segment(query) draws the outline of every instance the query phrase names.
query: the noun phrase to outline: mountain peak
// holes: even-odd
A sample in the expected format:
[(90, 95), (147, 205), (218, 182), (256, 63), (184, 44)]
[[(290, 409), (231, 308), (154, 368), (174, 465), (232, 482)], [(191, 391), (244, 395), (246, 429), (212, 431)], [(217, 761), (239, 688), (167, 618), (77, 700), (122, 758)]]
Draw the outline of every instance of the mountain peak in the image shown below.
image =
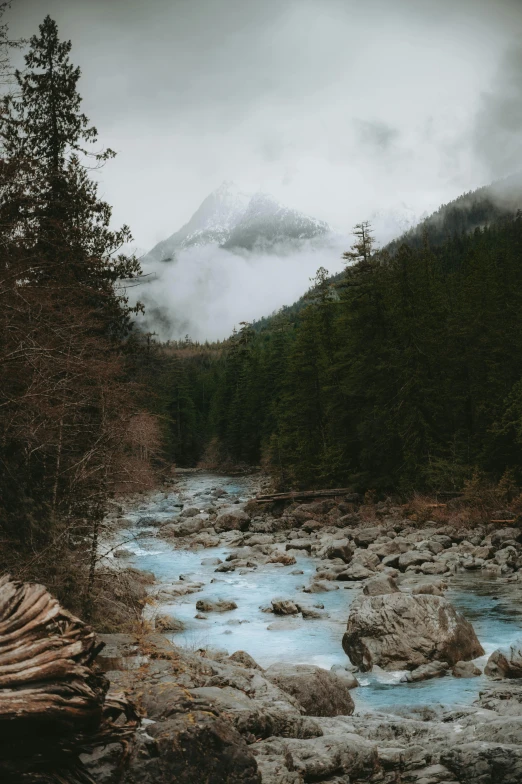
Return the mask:
[(283, 206), (271, 195), (262, 191), (252, 194), (243, 191), (232, 181), (224, 180), (220, 186), (206, 197), (189, 221), (169, 238), (159, 243), (144, 257), (142, 261), (173, 261), (176, 253), (186, 248), (214, 244), (225, 248), (251, 251), (255, 248), (268, 252), (277, 245), (294, 244), (326, 234), (330, 231), (327, 224), (304, 215), (297, 211)]

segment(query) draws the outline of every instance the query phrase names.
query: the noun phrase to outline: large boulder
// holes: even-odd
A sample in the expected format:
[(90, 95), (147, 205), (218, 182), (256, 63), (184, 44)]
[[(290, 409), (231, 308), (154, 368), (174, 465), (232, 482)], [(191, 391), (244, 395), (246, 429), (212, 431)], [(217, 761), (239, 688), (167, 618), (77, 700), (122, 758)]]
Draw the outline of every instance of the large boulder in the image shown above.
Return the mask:
[(227, 531), (238, 530), (245, 531), (248, 527), (250, 520), (249, 514), (240, 509), (233, 511), (227, 512), (220, 515), (215, 521), (213, 526), (216, 532), (220, 533)]
[(509, 648), (502, 649), (498, 649), (491, 654), (484, 670), (485, 674), (491, 677), (498, 678), (522, 678), (522, 638), (518, 638)]
[(342, 644), (351, 661), (363, 671), (370, 671), (374, 665), (390, 670), (406, 669), (410, 670), (433, 661), (445, 661), (451, 666), (460, 660), (468, 661), (483, 655), (483, 650), (470, 623), (445, 599), (437, 596), (399, 593), (371, 596), (359, 596), (352, 605)]
[(292, 695), (303, 708), (306, 715), (315, 716), (328, 716), (349, 715), (353, 714), (354, 706), (347, 680), (339, 677), (335, 673), (313, 665), (296, 665), (280, 663), (276, 663), (267, 668), (264, 676), (284, 691)]
[(383, 595), (388, 594), (395, 593), (399, 591), (396, 581), (388, 574), (380, 574), (367, 581), (363, 588), (363, 594), (369, 596)]
[(371, 544), (382, 535), (383, 531), (382, 527), (368, 527), (370, 528), (361, 529), (354, 534), (354, 540), (357, 546), (357, 547), (364, 548)]
[(350, 542), (346, 539), (342, 539), (335, 541), (326, 548), (325, 554), (326, 558), (331, 559), (339, 558), (346, 563), (350, 562), (354, 552)]

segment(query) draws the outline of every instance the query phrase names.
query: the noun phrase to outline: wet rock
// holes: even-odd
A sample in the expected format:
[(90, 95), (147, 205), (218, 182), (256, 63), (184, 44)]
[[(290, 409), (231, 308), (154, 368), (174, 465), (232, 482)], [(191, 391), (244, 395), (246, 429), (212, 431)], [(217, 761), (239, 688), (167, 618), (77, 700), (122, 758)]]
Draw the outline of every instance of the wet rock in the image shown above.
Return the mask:
[(396, 581), (387, 574), (381, 574), (370, 579), (366, 582), (363, 588), (363, 594), (369, 596), (381, 595), (394, 593), (399, 591)]
[(221, 559), (216, 557), (212, 558), (206, 558), (202, 559), (201, 564), (201, 565), (206, 566), (219, 565), (223, 563)]
[(460, 661), (455, 664), (452, 669), (452, 673), (454, 677), (461, 678), (469, 678), (481, 676), (482, 672), (472, 661)]
[(298, 603), (298, 608), (301, 613), (302, 617), (307, 620), (320, 619), (324, 619), (329, 617), (328, 613), (322, 612), (318, 609), (313, 608), (299, 604)]
[(371, 577), (374, 575), (374, 571), (366, 567), (359, 563), (352, 563), (347, 569), (337, 574), (336, 579), (340, 581), (361, 581)]
[(404, 572), (408, 567), (419, 566), (427, 562), (433, 562), (433, 556), (429, 551), (411, 550), (400, 555), (398, 561), (398, 568)]
[(191, 507), (189, 508), (183, 509), (183, 510), (180, 515), (180, 519), (183, 518), (190, 518), (199, 515), (200, 511), (200, 509), (195, 507)]
[(222, 563), (221, 565), (217, 567), (214, 571), (217, 573), (225, 573), (234, 572), (236, 568), (235, 564), (231, 563)]
[(339, 586), (329, 581), (325, 580), (313, 580), (308, 587), (303, 589), (305, 593), (321, 593), (333, 591), (339, 589)]
[(477, 741), (460, 744), (442, 754), (441, 763), (447, 767), (461, 784), (519, 784), (522, 780), (522, 747), (513, 745), (482, 742)]
[(383, 533), (383, 529), (380, 527), (368, 527), (370, 528), (361, 529), (354, 534), (354, 540), (357, 546), (363, 548), (374, 542)]
[(162, 632), (180, 632), (184, 630), (184, 626), (183, 622), (173, 616), (169, 614), (163, 614), (155, 617), (155, 630)]
[(249, 669), (254, 669), (258, 670), (262, 672), (263, 670), (257, 663), (250, 654), (244, 651), (240, 650), (235, 652), (229, 656), (229, 660), (234, 663)]
[(217, 533), (228, 531), (243, 531), (247, 530), (250, 520), (248, 514), (241, 510), (236, 510), (222, 514), (217, 517), (213, 526)]
[(380, 558), (376, 553), (363, 549), (357, 549), (353, 556), (350, 566), (357, 564), (359, 564), (370, 570), (374, 571), (380, 564)]
[(293, 565), (296, 563), (296, 558), (291, 552), (285, 553), (275, 553), (269, 557), (267, 563), (279, 564), (284, 566)]
[(203, 781), (211, 781), (216, 784), (260, 784), (260, 777), (255, 759), (250, 749), (235, 727), (217, 712), (202, 695), (193, 696), (174, 684), (163, 684), (147, 688), (143, 697), (142, 708), (150, 722), (146, 728), (146, 733), (138, 733), (137, 740), (127, 764), (124, 779), (125, 784), (170, 784), (174, 781), (185, 784)]
[(434, 562), (432, 563), (424, 563), (419, 567), (419, 571), (423, 574), (430, 575), (437, 575), (446, 574), (450, 569), (449, 565), (444, 562)]
[(299, 609), (297, 605), (291, 600), (279, 599), (271, 599), (272, 611), (273, 613), (279, 615), (295, 615), (299, 613)]
[(353, 549), (350, 543), (347, 539), (341, 539), (326, 547), (325, 557), (329, 559), (339, 558), (346, 563), (349, 563), (353, 555)]
[(435, 661), (445, 661), (451, 665), (461, 660), (471, 660), (484, 654), (471, 624), (446, 600), (437, 596), (393, 593), (379, 596), (359, 596), (352, 605), (346, 632), (343, 638), (343, 647), (352, 662), (363, 671), (369, 671), (376, 664), (386, 669), (411, 669)]
[(512, 546), (507, 546), (497, 551), (493, 559), (494, 562), (501, 566), (506, 565), (509, 567), (513, 567), (516, 563), (518, 556), (518, 552), (516, 548)]
[(309, 539), (293, 539), (286, 544), (285, 549), (288, 550), (292, 549), (295, 550), (302, 550), (306, 551), (310, 554), (313, 542), (313, 540)]
[(435, 534), (430, 537), (432, 541), (440, 542), (445, 550), (446, 549), (451, 548), (452, 544), (452, 538), (445, 534)]
[(225, 612), (237, 609), (237, 604), (233, 601), (219, 599), (215, 601), (207, 599), (201, 599), (196, 602), (196, 609), (201, 612)]
[(491, 654), (484, 670), (485, 674), (491, 677), (498, 678), (522, 678), (522, 638), (518, 638), (509, 648), (504, 648), (498, 649)]
[(331, 671), (337, 677), (342, 679), (346, 684), (349, 689), (356, 688), (360, 686), (359, 682), (353, 673), (348, 667), (338, 664), (331, 666)]
[(303, 708), (306, 714), (312, 716), (327, 716), (352, 715), (354, 708), (354, 704), (346, 681), (339, 677), (334, 673), (312, 665), (293, 665), (280, 663), (272, 665), (265, 671), (266, 678), (294, 697)]
[(428, 664), (419, 666), (414, 670), (405, 674), (401, 677), (400, 682), (416, 683), (430, 679), (441, 677), (449, 673), (449, 665), (445, 662), (434, 661)]
[(412, 587), (411, 592), (414, 595), (429, 595), (442, 596), (447, 588), (447, 584), (441, 581), (437, 581), (415, 586)]
[(495, 548), (499, 548), (503, 546), (505, 542), (514, 540), (518, 541), (522, 538), (522, 533), (519, 527), (507, 527), (496, 531), (491, 536), (491, 543)]

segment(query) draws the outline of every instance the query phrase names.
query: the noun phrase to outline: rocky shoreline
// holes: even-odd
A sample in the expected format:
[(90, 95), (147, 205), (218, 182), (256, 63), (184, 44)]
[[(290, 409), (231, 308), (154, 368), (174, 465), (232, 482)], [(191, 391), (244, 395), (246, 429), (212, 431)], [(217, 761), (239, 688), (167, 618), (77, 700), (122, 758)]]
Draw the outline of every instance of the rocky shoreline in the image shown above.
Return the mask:
[[(406, 683), (415, 683), (430, 678), (463, 679), (481, 674), (474, 660), (484, 653), (471, 623), (444, 597), (455, 574), (480, 571), (484, 579), (517, 585), (522, 577), (522, 531), (515, 525), (466, 527), (427, 521), (421, 524), (405, 517), (402, 508), (378, 504), (373, 519), (364, 519), (356, 496), (261, 509), (253, 502), (233, 500), (203, 476), (197, 493), (188, 495), (174, 517), (166, 512), (144, 522), (135, 516), (135, 528), (152, 528), (158, 537), (175, 543), (175, 547), (204, 555), (208, 548), (225, 547), (227, 555), (212, 565), (217, 579), (234, 571), (246, 577), (269, 564), (274, 571), (274, 599), (263, 609), (279, 623), (294, 618), (318, 624), (325, 613), (320, 598), (350, 584), (358, 594), (350, 606), (343, 646), (351, 658), (331, 669), (283, 661), (263, 667), (245, 651), (230, 652), (207, 646), (192, 651), (172, 643), (160, 633), (179, 619), (147, 608), (148, 617), (157, 627), (136, 635), (104, 635), (106, 646), (99, 659), (114, 689), (124, 689), (136, 702), (144, 720), (128, 757), (122, 781), (161, 784), (168, 782), (262, 782), (266, 784), (300, 784), (323, 781), (338, 784), (413, 782), (417, 784), (514, 784), (522, 780), (522, 652), (518, 644), (492, 654), (487, 661), (485, 685), (473, 705), (399, 705), (381, 710), (355, 710), (352, 694), (362, 673), (369, 670), (404, 670)], [(205, 596), (206, 584), (181, 574), (181, 579), (158, 582), (152, 588), (150, 601), (176, 603), (176, 597), (194, 599), (194, 612), (203, 618), (234, 609)], [(316, 571), (297, 595), (277, 596), (277, 573), (289, 572), (303, 554), (317, 561)], [(110, 748), (87, 760), (97, 782), (114, 781), (117, 751)], [(244, 495), (255, 492), (257, 479), (253, 477)]]

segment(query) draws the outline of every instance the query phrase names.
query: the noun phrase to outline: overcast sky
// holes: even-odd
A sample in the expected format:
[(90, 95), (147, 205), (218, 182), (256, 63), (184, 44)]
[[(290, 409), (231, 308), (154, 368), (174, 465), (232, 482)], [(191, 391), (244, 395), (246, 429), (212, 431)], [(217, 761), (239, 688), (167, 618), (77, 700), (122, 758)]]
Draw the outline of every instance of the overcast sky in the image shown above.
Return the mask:
[(103, 171), (103, 194), (114, 206), (115, 222), (130, 224), (138, 247), (147, 249), (179, 228), (211, 190), (228, 178), (251, 190), (261, 187), (287, 203), (345, 230), (375, 210), (406, 205), (419, 213), (519, 166), (522, 117), (522, 0), (146, 0), (14, 0), (9, 18), (13, 35), (31, 36), (47, 12), (57, 21), (62, 37), (73, 40), (72, 60), (82, 67), (81, 91), (86, 112), (98, 128), (101, 141), (119, 152)]

